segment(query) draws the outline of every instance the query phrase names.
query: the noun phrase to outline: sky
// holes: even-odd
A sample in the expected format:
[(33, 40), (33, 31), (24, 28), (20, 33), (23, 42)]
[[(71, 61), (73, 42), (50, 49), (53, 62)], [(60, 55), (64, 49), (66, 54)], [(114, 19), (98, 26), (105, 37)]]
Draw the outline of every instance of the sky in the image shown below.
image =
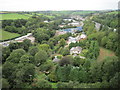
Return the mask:
[(111, 10), (118, 9), (118, 4), (119, 0), (0, 0), (0, 11), (36, 11), (51, 10), (106, 10), (113, 9)]

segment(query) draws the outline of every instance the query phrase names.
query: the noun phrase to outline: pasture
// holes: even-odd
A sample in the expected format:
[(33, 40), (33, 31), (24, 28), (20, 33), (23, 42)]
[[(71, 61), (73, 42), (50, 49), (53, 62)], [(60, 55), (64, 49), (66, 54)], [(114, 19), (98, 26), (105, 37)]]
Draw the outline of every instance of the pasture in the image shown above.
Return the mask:
[(99, 61), (103, 61), (106, 56), (115, 56), (115, 53), (107, 49), (100, 47), (100, 53), (97, 59)]
[(8, 13), (6, 14), (0, 14), (0, 16), (2, 16), (0, 19), (0, 20), (4, 20), (15, 19), (27, 19), (31, 16), (29, 15), (27, 15), (15, 13)]
[[(14, 38), (20, 36), (20, 34), (7, 32), (7, 31), (2, 30), (2, 38), (0, 38), (0, 40), (5, 40)], [(0, 30), (1, 32), (1, 28)]]

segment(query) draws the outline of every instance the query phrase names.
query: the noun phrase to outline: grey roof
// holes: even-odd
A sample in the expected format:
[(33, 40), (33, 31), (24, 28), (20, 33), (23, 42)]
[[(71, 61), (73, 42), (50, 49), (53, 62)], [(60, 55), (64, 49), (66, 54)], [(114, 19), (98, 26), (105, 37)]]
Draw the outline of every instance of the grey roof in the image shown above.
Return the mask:
[(60, 58), (59, 60), (56, 56), (53, 60), (53, 62), (59, 62), (60, 60)]
[(72, 51), (81, 51), (83, 49), (81, 47), (77, 46), (78, 47), (73, 47), (69, 50)]

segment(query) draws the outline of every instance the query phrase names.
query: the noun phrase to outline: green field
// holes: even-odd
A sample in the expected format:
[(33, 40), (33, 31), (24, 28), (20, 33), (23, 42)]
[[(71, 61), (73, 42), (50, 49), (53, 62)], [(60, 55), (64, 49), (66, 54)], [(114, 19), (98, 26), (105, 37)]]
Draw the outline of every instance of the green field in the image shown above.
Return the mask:
[(0, 16), (2, 16), (2, 18), (0, 18), (0, 20), (4, 20), (13, 19), (27, 19), (31, 16), (22, 14), (14, 13), (8, 13), (6, 14), (0, 14)]
[[(0, 40), (5, 40), (14, 38), (20, 36), (20, 34), (7, 32), (7, 31), (2, 30), (2, 38), (0, 38)], [(0, 31), (1, 31), (1, 30), (0, 29)]]
[(105, 57), (110, 56), (115, 56), (115, 53), (107, 49), (100, 47), (100, 53), (97, 60), (99, 61), (103, 61)]
[(118, 14), (118, 11), (114, 11), (113, 12), (109, 12), (106, 14)]

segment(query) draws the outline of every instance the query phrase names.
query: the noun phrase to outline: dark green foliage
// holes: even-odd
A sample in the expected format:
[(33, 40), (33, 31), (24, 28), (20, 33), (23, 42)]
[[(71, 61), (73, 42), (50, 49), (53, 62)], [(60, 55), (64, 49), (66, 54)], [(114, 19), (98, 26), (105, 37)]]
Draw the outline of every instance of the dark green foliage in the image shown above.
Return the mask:
[(31, 48), (30, 46), (28, 53), (29, 51), (30, 55), (34, 56), (39, 50), (38, 49), (36, 46), (32, 46)]
[(2, 58), (1, 56), (2, 60), (2, 65), (4, 63), (10, 54), (11, 52), (9, 48), (10, 47), (3, 47), (5, 48), (0, 47), (1, 48), (2, 48), (1, 52)]
[(99, 53), (100, 49), (99, 51), (99, 46), (97, 41), (91, 41), (90, 46), (86, 55), (88, 58), (92, 59), (96, 59), (98, 57)]
[(85, 60), (81, 59), (79, 56), (75, 56), (77, 57), (74, 57), (73, 61), (73, 65), (76, 66), (78, 66), (83, 65)]
[(62, 66), (63, 67), (59, 66), (57, 67), (55, 72), (58, 80), (63, 81), (69, 81), (69, 75), (72, 67), (70, 66), (72, 65), (66, 65)]
[(28, 51), (29, 47), (32, 45), (31, 40), (25, 39), (22, 44), (24, 50), (27, 51)]
[(52, 88), (51, 84), (46, 80), (41, 79), (41, 80), (34, 82), (33, 87), (33, 88), (37, 88), (39, 89), (42, 88), (40, 89), (45, 88)]
[(52, 70), (52, 69), (54, 65), (52, 61), (48, 61), (46, 62), (40, 66), (40, 71), (47, 71)]
[(9, 88), (10, 86), (8, 80), (4, 78), (2, 78), (2, 88)]
[(59, 64), (60, 66), (69, 65), (67, 64), (72, 64), (73, 57), (69, 55), (64, 57), (60, 60)]
[(40, 65), (44, 63), (44, 61), (45, 63), (48, 57), (47, 53), (45, 51), (41, 50), (39, 50), (39, 52), (35, 54), (35, 65), (39, 66)]
[(19, 63), (20, 59), (26, 52), (22, 49), (17, 49), (13, 51), (7, 59), (7, 61), (15, 63)]

